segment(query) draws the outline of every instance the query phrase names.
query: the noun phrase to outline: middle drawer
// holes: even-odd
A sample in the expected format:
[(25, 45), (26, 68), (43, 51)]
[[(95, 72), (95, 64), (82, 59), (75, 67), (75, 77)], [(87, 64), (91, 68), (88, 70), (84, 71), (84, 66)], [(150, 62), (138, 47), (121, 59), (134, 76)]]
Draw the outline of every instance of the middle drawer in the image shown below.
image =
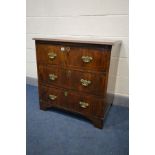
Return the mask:
[(39, 81), (43, 82), (49, 85), (55, 85), (61, 87), (67, 88), (84, 92), (91, 93), (104, 96), (106, 87), (105, 83), (106, 78), (105, 73), (101, 72), (90, 72), (82, 71), (78, 70), (64, 69), (54, 66), (39, 65), (38, 67)]

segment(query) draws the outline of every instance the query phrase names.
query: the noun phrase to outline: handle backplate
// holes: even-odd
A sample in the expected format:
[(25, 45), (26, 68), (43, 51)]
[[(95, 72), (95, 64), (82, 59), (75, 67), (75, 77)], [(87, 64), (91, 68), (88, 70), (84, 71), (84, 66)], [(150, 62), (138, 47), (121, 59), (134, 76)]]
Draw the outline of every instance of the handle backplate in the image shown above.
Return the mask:
[(57, 79), (59, 77), (57, 75), (53, 74), (49, 74), (49, 79), (53, 81)]
[(80, 107), (85, 108), (86, 108), (90, 105), (88, 103), (80, 101), (80, 103), (79, 101)]
[(54, 60), (56, 58), (57, 54), (53, 52), (49, 52), (51, 53), (48, 53), (49, 59)]
[(55, 100), (57, 97), (58, 96), (52, 95), (50, 93), (49, 98), (51, 100)]
[(86, 87), (90, 84), (91, 84), (91, 81), (82, 79), (80, 81), (82, 85)]
[(80, 58), (84, 61), (82, 62), (89, 63), (94, 59), (92, 57), (88, 56), (83, 56)]

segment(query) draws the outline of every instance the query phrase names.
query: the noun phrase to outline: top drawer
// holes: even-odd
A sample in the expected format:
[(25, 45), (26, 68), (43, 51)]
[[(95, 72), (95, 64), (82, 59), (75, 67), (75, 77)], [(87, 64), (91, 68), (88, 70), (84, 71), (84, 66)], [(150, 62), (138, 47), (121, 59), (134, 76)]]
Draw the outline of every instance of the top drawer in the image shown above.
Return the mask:
[(56, 65), (67, 67), (78, 68), (90, 69), (90, 70), (94, 69), (95, 70), (104, 71), (108, 70), (109, 66), (110, 58), (110, 46), (108, 49), (107, 46), (101, 48), (93, 47), (81, 47), (70, 45), (70, 46), (43, 44), (36, 44), (37, 50), (37, 59), (38, 63), (42, 63)]

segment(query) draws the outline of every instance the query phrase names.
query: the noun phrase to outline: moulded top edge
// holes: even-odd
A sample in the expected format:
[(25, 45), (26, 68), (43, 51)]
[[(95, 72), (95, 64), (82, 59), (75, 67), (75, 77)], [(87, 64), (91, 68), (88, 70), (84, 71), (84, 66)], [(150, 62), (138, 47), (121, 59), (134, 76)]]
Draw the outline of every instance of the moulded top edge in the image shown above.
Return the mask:
[(89, 44), (104, 45), (109, 45), (120, 44), (121, 42), (120, 40), (116, 40), (102, 39), (80, 39), (66, 38), (33, 38), (33, 40), (39, 41), (43, 41), (58, 42), (73, 43), (82, 43)]

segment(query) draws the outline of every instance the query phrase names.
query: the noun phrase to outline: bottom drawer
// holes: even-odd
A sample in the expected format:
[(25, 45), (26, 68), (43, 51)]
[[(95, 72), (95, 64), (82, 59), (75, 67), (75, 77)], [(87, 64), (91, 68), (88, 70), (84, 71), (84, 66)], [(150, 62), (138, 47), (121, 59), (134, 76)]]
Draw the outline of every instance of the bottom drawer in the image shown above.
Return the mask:
[(104, 99), (99, 98), (94, 96), (88, 95), (87, 95), (83, 93), (82, 94), (75, 91), (67, 90), (59, 88), (53, 87), (40, 86), (40, 91), (39, 89), (40, 95), (40, 100), (44, 101), (41, 103), (44, 104), (45, 107), (51, 107), (53, 106), (58, 107), (69, 110), (70, 111), (77, 112), (81, 114), (88, 115), (94, 115), (98, 117), (102, 117), (105, 110), (106, 106)]

